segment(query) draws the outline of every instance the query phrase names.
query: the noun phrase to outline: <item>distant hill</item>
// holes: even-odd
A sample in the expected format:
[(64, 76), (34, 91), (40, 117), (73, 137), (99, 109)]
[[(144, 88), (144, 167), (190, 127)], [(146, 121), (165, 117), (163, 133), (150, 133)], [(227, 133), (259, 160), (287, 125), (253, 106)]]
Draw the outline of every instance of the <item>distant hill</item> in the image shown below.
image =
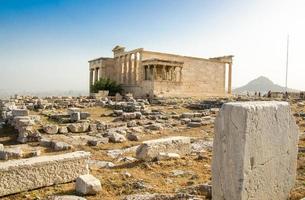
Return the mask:
[[(270, 90), (273, 92), (284, 92), (286, 91), (285, 87), (279, 86), (281, 85), (274, 84), (271, 80), (266, 77), (262, 76), (258, 77), (258, 78), (251, 81), (247, 84), (244, 86), (237, 88), (233, 90), (233, 93), (238, 94), (244, 94), (248, 92), (251, 93), (257, 92), (261, 92), (262, 94), (266, 93)], [(288, 92), (300, 92), (297, 90), (288, 88)]]

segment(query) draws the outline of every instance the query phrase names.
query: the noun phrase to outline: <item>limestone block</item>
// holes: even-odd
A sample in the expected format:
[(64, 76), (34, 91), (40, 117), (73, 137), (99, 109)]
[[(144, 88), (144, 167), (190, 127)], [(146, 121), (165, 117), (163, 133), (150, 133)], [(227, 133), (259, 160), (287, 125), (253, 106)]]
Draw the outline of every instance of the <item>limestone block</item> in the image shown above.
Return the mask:
[(142, 115), (142, 113), (138, 111), (139, 112), (135, 112), (136, 118), (137, 119), (141, 119)]
[(14, 160), (2, 162), (0, 166), (0, 196), (12, 194), (30, 190), (47, 186), (69, 182), (74, 180), (81, 175), (89, 174), (88, 160), (91, 154), (87, 152), (80, 151), (76, 152), (58, 155), (36, 157), (25, 159)]
[(181, 121), (182, 126), (183, 125), (188, 123), (192, 121), (191, 120), (190, 118), (182, 118)]
[(61, 196), (51, 196), (46, 198), (46, 200), (86, 200), (85, 198), (77, 196), (71, 195), (65, 195)]
[(136, 127), (137, 125), (137, 121), (132, 120), (132, 121), (127, 122), (127, 127)]
[(111, 168), (115, 167), (115, 164), (111, 162), (107, 161), (94, 160), (90, 160), (89, 163), (89, 165), (90, 169), (95, 168)]
[(81, 119), (80, 114), (80, 112), (74, 112), (70, 114), (71, 121), (76, 122), (80, 120)]
[(38, 130), (36, 130), (32, 127), (21, 127), (23, 128), (19, 128), (19, 131), (17, 141), (21, 143), (25, 143), (31, 141), (35, 141), (35, 142), (40, 140), (41, 139), (41, 135), (39, 131), (38, 133)]
[(67, 127), (66, 126), (62, 126), (58, 128), (60, 129), (57, 131), (61, 134), (65, 134), (69, 132)]
[(161, 152), (161, 154), (160, 152), (157, 158), (157, 160), (161, 161), (162, 160), (170, 160), (179, 159), (180, 157), (180, 155), (176, 153), (165, 153)]
[(188, 126), (189, 127), (193, 128), (202, 126), (202, 123), (200, 122), (194, 122), (192, 121), (187, 124)]
[(68, 114), (71, 115), (73, 113), (80, 112), (80, 109), (78, 108), (69, 108), (68, 110)]
[(109, 138), (105, 137), (98, 137), (100, 138), (90, 139), (88, 140), (87, 143), (89, 146), (96, 146), (100, 144), (105, 144), (109, 143)]
[(52, 141), (52, 145), (51, 143), (52, 148), (56, 151), (61, 151), (68, 150), (73, 148), (73, 146), (64, 142), (58, 141)]
[(89, 126), (89, 130), (92, 132), (97, 132), (97, 124), (90, 124)]
[(190, 118), (194, 117), (194, 113), (182, 113), (181, 116), (181, 118)]
[(89, 129), (89, 123), (76, 123), (74, 124), (69, 124), (68, 127), (69, 131), (73, 133), (80, 133), (87, 132)]
[(49, 148), (52, 147), (52, 143), (53, 145), (52, 140), (44, 138), (42, 138), (39, 143), (39, 145), (45, 147)]
[(32, 120), (28, 119), (19, 119), (21, 120), (17, 120), (15, 126), (17, 128), (25, 126), (29, 126), (34, 125), (34, 122)]
[(123, 114), (123, 110), (114, 110), (113, 113), (117, 116), (121, 116)]
[(15, 116), (11, 122), (11, 125), (18, 129), (19, 127), (31, 125), (32, 123), (30, 121), (30, 117), (28, 116), (16, 116), (16, 118)]
[(83, 119), (81, 120), (86, 119), (91, 116), (89, 112), (81, 112), (80, 115), (80, 119)]
[(57, 134), (58, 132), (58, 126), (57, 125), (47, 124), (49, 125), (45, 125), (43, 128), (44, 132), (48, 134)]
[(228, 103), (223, 105), (217, 118), (216, 117), (215, 136), (213, 146), (212, 171), (213, 199), (218, 200), (232, 199), (237, 200), (251, 199), (270, 200), (284, 200), (288, 199), (289, 193), (294, 185), (296, 174), (297, 159), (298, 129), (287, 102), (237, 102), (233, 103)]
[(131, 113), (124, 112), (122, 115), (123, 120), (127, 120), (136, 119), (136, 113), (133, 112)]
[(101, 191), (101, 184), (99, 180), (93, 176), (89, 174), (88, 175), (84, 175), (80, 176), (76, 179), (76, 192), (77, 192), (84, 195), (89, 194), (95, 194)]
[(136, 153), (136, 157), (141, 160), (152, 160), (156, 159), (159, 155), (161, 153), (174, 153), (178, 154), (182, 156), (189, 154), (191, 151), (191, 147), (190, 138), (188, 137), (179, 136), (175, 136), (173, 137), (164, 138), (153, 140), (145, 141), (137, 148)]
[(25, 109), (14, 109), (12, 110), (12, 114), (15, 118), (15, 116), (28, 116), (29, 114), (29, 110)]
[(151, 194), (147, 193), (148, 194), (134, 194), (125, 196), (122, 200), (197, 200), (202, 199), (202, 197), (189, 194), (182, 193), (168, 194), (164, 193), (164, 194), (155, 193)]
[(15, 159), (21, 158), (23, 155), (23, 151), (20, 147), (16, 146), (18, 147), (10, 147), (4, 148), (1, 150), (0, 151), (0, 160), (4, 160)]
[(131, 141), (139, 141), (140, 139), (140, 135), (135, 133), (128, 133), (127, 135), (127, 139)]
[(109, 136), (109, 141), (115, 143), (121, 143), (127, 140), (125, 136), (121, 134), (117, 133), (111, 133)]
[(198, 117), (194, 117), (196, 118), (192, 118), (191, 121), (194, 122), (202, 122), (202, 119)]
[(163, 128), (162, 124), (158, 123), (153, 123), (155, 124), (148, 125), (147, 128), (151, 130), (163, 130)]

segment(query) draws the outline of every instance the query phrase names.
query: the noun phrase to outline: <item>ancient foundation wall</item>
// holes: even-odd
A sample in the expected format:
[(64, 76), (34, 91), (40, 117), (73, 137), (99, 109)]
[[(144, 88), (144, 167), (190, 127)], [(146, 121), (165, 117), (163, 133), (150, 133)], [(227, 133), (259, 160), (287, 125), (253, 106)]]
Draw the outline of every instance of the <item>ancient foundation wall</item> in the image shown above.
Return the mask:
[[(122, 87), (125, 93), (132, 93), (134, 97), (140, 98), (145, 97), (149, 97), (153, 96), (153, 83), (148, 81), (142, 81), (141, 84), (137, 85), (122, 85)], [(148, 95), (150, 96), (147, 96)]]
[(20, 192), (34, 189), (47, 186), (74, 181), (78, 176), (82, 175), (89, 174), (88, 161), (91, 154), (87, 152), (80, 151), (78, 152), (68, 153), (60, 155), (45, 156), (29, 158), (27, 159), (13, 160), (0, 163), (0, 196), (12, 194)]
[(153, 85), (153, 94), (159, 97), (183, 97), (183, 95), (182, 90), (184, 89), (183, 84), (183, 83), (178, 82), (160, 81), (155, 81)]

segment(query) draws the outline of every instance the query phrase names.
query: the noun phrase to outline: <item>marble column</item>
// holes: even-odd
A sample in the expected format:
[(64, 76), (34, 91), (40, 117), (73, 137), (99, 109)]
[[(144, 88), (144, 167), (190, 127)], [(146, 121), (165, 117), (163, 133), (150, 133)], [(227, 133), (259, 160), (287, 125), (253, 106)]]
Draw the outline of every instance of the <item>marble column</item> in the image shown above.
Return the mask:
[(137, 80), (139, 81), (142, 80), (142, 76), (141, 78), (143, 68), (142, 65), (142, 51), (140, 51), (138, 55), (139, 55), (138, 66), (138, 70), (137, 68), (138, 72), (137, 70), (138, 78)]
[(147, 66), (143, 66), (144, 68), (144, 80), (147, 80)]
[(116, 57), (115, 59), (115, 63), (116, 75), (116, 79), (117, 83), (120, 83), (120, 67), (121, 69), (120, 62), (120, 57)]
[(138, 69), (137, 71), (138, 65), (138, 55), (137, 51), (134, 55), (134, 66), (133, 70), (134, 68), (133, 73), (133, 83), (136, 84), (137, 84), (137, 73)]
[(165, 67), (165, 65), (163, 65), (162, 68), (162, 80), (166, 80), (166, 76), (167, 78), (166, 73), (167, 73)]
[(129, 61), (128, 68), (128, 84), (132, 84), (132, 80), (133, 82), (132, 77), (133, 66), (132, 59), (132, 54), (129, 54), (128, 63)]
[(156, 65), (153, 65), (153, 80), (157, 80), (157, 72)]
[(102, 67), (103, 66), (99, 67), (99, 75), (98, 80), (101, 80), (103, 77)]
[(98, 69), (100, 68), (95, 68), (95, 79), (94, 84), (97, 80), (98, 82), (99, 70)]
[(152, 74), (152, 70), (150, 65), (148, 65), (148, 76), (150, 81), (151, 81), (153, 77)]
[(228, 82), (228, 94), (231, 94), (232, 92), (232, 63), (229, 63), (229, 67)]
[(179, 76), (179, 82), (182, 82), (182, 67), (180, 67)]
[(120, 56), (120, 83), (123, 84), (124, 80), (124, 57), (122, 56)]
[(90, 85), (89, 83), (90, 86), (93, 85), (93, 70), (92, 69), (88, 70), (90, 71), (89, 81)]
[(172, 78), (173, 74), (173, 69), (171, 65), (169, 68), (169, 81), (172, 81), (173, 80), (173, 76)]
[(123, 83), (126, 84), (128, 79), (127, 80), (128, 76), (127, 78), (127, 73), (128, 67), (127, 69), (128, 65), (127, 67), (128, 60), (126, 59), (128, 59), (127, 55), (124, 55), (124, 63), (123, 78)]
[(117, 78), (117, 82), (120, 83), (121, 83), (122, 70), (122, 66), (120, 61), (120, 57), (117, 57), (116, 60), (116, 67), (118, 75)]
[(173, 77), (172, 79), (175, 83), (177, 79), (177, 75), (176, 71), (177, 67), (173, 67), (173, 76), (172, 74)]

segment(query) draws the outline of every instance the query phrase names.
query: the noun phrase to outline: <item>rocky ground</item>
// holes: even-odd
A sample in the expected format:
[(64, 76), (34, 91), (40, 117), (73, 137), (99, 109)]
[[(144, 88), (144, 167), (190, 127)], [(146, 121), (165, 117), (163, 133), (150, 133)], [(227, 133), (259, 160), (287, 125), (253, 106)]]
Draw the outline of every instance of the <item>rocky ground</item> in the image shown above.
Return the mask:
[[(10, 102), (2, 101), (2, 111), (6, 110), (6, 116), (1, 117), (8, 123), (0, 125), (0, 143), (9, 151), (13, 151), (4, 159), (10, 159), (62, 153), (81, 150), (87, 151), (92, 153), (90, 164), (91, 173), (101, 181), (102, 191), (95, 195), (83, 196), (87, 199), (136, 199), (134, 195), (144, 194), (148, 197), (150, 193), (158, 196), (149, 199), (208, 199), (210, 194), (212, 148), (214, 129), (214, 120), (223, 102), (235, 100), (249, 100), (247, 99), (223, 99), (201, 100), (185, 99), (181, 100), (175, 99), (164, 101), (157, 101), (149, 102), (145, 100), (135, 100), (130, 97), (119, 103), (108, 99), (94, 100), (86, 98), (70, 99), (41, 99), (17, 97)], [(152, 161), (142, 161), (136, 158), (136, 148), (144, 141), (161, 138), (169, 137), (172, 136), (186, 136), (191, 138), (191, 154), (177, 157), (168, 155)], [(290, 100), (291, 107), (300, 129), (300, 136), (297, 178), (296, 184), (291, 194), (291, 200), (297, 200), (305, 196), (305, 101)], [(76, 195), (74, 182), (43, 188), (8, 196), (2, 199), (42, 199), (54, 195)], [(29, 122), (23, 118), (13, 120), (13, 114), (8, 111), (19, 108), (23, 116), (33, 116)], [(17, 117), (20, 113), (15, 113)]]

